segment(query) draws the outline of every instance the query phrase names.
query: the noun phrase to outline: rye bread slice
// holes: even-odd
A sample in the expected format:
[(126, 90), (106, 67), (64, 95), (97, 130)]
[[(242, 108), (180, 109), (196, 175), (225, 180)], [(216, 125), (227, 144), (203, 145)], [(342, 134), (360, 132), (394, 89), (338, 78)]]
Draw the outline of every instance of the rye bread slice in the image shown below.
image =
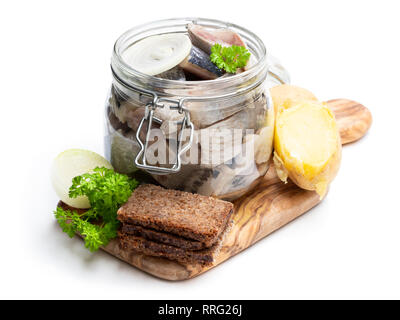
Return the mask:
[(233, 204), (225, 201), (214, 198), (186, 192), (168, 189), (153, 185), (140, 185), (133, 193), (126, 204), (121, 207), (118, 211), (118, 219), (124, 224), (131, 224), (166, 232), (174, 235), (201, 242), (207, 247), (211, 247), (216, 241), (219, 236), (224, 230), (233, 212)]
[(122, 250), (126, 250), (141, 253), (150, 256), (160, 257), (165, 258), (183, 263), (189, 263), (193, 264), (198, 263), (202, 265), (207, 265), (213, 263), (213, 257), (214, 247), (209, 248), (201, 250), (193, 251), (167, 245), (144, 239), (144, 238), (132, 236), (119, 235), (120, 247)]
[(165, 244), (184, 249), (189, 250), (200, 250), (205, 248), (204, 244), (198, 241), (184, 238), (168, 233), (147, 228), (140, 226), (128, 224), (124, 224), (121, 229), (121, 234), (126, 235), (130, 235), (143, 238), (147, 240), (154, 241), (160, 243)]
[(199, 264), (204, 266), (212, 264), (215, 258), (219, 253), (223, 242), (226, 236), (230, 231), (233, 225), (233, 221), (230, 220), (225, 229), (219, 236), (217, 240), (212, 247), (199, 250), (188, 250), (160, 243), (135, 236), (123, 234), (121, 231), (118, 232), (119, 248), (125, 251), (130, 251), (146, 255), (164, 258), (186, 264)]

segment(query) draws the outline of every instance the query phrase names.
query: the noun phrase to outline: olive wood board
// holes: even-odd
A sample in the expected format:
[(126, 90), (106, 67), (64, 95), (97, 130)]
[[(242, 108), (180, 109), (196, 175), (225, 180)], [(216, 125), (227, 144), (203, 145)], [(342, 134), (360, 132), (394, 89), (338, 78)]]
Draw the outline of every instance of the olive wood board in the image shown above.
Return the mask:
[[(184, 264), (162, 258), (147, 256), (142, 254), (125, 251), (119, 248), (117, 239), (112, 240), (103, 250), (141, 270), (159, 278), (176, 281), (189, 279), (201, 274), (218, 265), (249, 247), (256, 242), (270, 234), (306, 212), (321, 202), (319, 196), (314, 192), (301, 189), (291, 182), (283, 183), (277, 176), (275, 170), (272, 165), (266, 175), (254, 189), (244, 196), (234, 201), (235, 211), (233, 217), (233, 225), (223, 240), (221, 248), (212, 265), (204, 266), (197, 264)], [(334, 111), (340, 132), (343, 145), (356, 141), (364, 136), (372, 123), (372, 117), (370, 111), (362, 105), (354, 101), (343, 99), (335, 99), (327, 102), (329, 107)]]

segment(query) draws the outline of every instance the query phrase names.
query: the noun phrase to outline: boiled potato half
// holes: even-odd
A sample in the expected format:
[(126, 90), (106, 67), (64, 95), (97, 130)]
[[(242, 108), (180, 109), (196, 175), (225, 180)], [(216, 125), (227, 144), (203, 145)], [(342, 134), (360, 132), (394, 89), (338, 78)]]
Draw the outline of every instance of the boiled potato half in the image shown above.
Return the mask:
[(285, 104), (286, 106), (296, 104), (300, 102), (309, 101), (318, 101), (314, 94), (307, 90), (303, 88), (288, 84), (284, 84), (271, 88), (270, 91), (274, 106), (275, 112), (276, 114)]
[(51, 174), (51, 179), (53, 187), (57, 195), (63, 202), (72, 207), (85, 209), (86, 208), (91, 208), (87, 197), (69, 198), (69, 188), (71, 187), (73, 178), (82, 174), (89, 172), (97, 167), (105, 167), (111, 169), (113, 169), (110, 163), (103, 157), (95, 152), (79, 149), (70, 149), (61, 153), (54, 159)]
[(340, 165), (341, 157), (341, 144), (340, 137), (335, 118), (331, 110), (324, 103), (308, 100), (303, 102), (291, 103), (290, 107), (280, 109), (277, 114), (276, 120), (274, 145), (275, 149), (274, 156), (274, 162), (279, 178), (286, 182), (288, 177), (297, 185), (302, 188), (308, 190), (314, 190), (319, 194), (322, 199), (326, 193), (329, 183), (333, 180), (337, 173)]

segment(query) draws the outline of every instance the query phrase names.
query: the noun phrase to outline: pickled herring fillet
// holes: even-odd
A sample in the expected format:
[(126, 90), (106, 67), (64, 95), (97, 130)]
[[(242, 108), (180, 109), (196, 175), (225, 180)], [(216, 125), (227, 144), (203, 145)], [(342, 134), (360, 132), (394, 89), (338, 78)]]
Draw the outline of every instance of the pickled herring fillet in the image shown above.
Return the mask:
[(211, 47), (217, 43), (223, 46), (230, 46), (234, 45), (246, 47), (245, 43), (238, 34), (231, 30), (227, 28), (215, 29), (208, 29), (202, 26), (193, 24), (189, 24), (187, 27), (190, 39), (193, 45), (199, 48), (205, 52), (211, 55)]
[(172, 80), (185, 81), (186, 79), (183, 69), (178, 66), (164, 72), (157, 75), (156, 76), (156, 77), (164, 79)]
[(188, 72), (194, 74), (202, 79), (207, 80), (212, 80), (217, 78), (223, 75), (223, 71), (217, 67), (211, 62), (208, 54), (196, 47), (192, 45), (191, 51), (188, 57), (178, 65), (183, 69)]

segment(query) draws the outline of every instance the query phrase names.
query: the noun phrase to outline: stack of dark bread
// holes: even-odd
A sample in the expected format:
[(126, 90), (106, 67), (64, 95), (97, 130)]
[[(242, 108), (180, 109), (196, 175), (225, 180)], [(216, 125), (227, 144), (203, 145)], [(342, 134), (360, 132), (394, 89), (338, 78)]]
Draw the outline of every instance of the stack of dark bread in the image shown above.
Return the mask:
[(183, 263), (208, 265), (212, 263), (215, 256), (219, 250), (223, 238), (229, 228), (233, 211), (232, 203), (196, 194), (174, 190), (165, 189), (161, 187), (149, 184), (142, 185), (136, 189), (126, 204), (121, 207), (118, 212), (118, 219), (122, 224), (119, 234), (120, 247), (124, 250), (129, 250), (147, 255), (165, 258)]

